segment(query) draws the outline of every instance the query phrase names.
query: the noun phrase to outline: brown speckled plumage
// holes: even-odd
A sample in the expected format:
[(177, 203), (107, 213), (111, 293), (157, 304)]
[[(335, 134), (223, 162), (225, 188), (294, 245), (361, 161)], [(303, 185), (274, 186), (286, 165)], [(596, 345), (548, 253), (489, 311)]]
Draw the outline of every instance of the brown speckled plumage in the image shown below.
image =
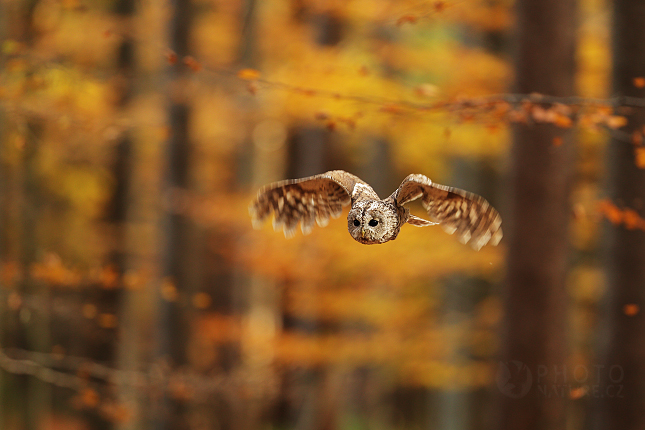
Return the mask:
[[(497, 245), (502, 237), (501, 218), (496, 210), (481, 196), (458, 189), (436, 184), (424, 175), (414, 174), (408, 176), (394, 193), (385, 199), (380, 199), (371, 187), (359, 178), (342, 170), (337, 170), (305, 178), (278, 182), (263, 187), (249, 208), (255, 227), (259, 225), (274, 212), (274, 229), (282, 228), (286, 237), (292, 237), (299, 222), (303, 234), (308, 234), (316, 223), (320, 226), (326, 226), (330, 217), (337, 218), (342, 214), (342, 208), (352, 203), (348, 216), (348, 230), (353, 238), (362, 244), (374, 244), (383, 243), (396, 238), (403, 224), (408, 223), (419, 227), (438, 224), (449, 234), (455, 233), (462, 243), (470, 243), (473, 248), (478, 250), (487, 243)], [(425, 220), (410, 214), (408, 208), (402, 205), (419, 198), (433, 221)]]

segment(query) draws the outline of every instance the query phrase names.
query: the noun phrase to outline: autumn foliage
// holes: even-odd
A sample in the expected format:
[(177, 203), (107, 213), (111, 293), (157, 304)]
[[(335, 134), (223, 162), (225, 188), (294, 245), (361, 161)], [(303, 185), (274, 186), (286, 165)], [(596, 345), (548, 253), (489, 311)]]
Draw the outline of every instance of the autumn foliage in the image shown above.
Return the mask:
[[(268, 225), (253, 231), (246, 207), (260, 184), (342, 167), (375, 184), (376, 191), (386, 197), (408, 173), (422, 173), (439, 182), (474, 190), (503, 209), (509, 129), (518, 123), (575, 131), (579, 149), (573, 207), (572, 248), (578, 257), (567, 285), (573, 298), (571, 360), (588, 365), (603, 280), (598, 263), (583, 257), (598, 252), (601, 218), (631, 230), (645, 230), (642, 211), (599, 198), (604, 143), (610, 135), (632, 146), (636, 166), (645, 168), (644, 130), (625, 133), (631, 106), (618, 104), (607, 92), (609, 39), (604, 6), (589, 0), (581, 1), (579, 97), (511, 93), (512, 64), (509, 58), (513, 9), (510, 1), (230, 1), (194, 2), (189, 56), (174, 51), (167, 34), (172, 8), (161, 2), (138, 2), (129, 15), (112, 2), (20, 0), (1, 4), (0, 96), (0, 429), (22, 429), (29, 410), (39, 409), (37, 428), (93, 428), (97, 423), (147, 428), (169, 399), (187, 406), (184, 413), (208, 428), (295, 428), (298, 414), (309, 414), (301, 422), (329, 422), (328, 428), (422, 428), (428, 398), (441, 405), (455, 389), (477, 399), (495, 386), (502, 309), (499, 286), (504, 276), (505, 243), (475, 253), (438, 229), (405, 227), (396, 241), (382, 246), (362, 246), (349, 238), (343, 218), (288, 241)], [(189, 165), (187, 184), (171, 189), (162, 188), (170, 173), (168, 143), (183, 131), (190, 139), (178, 157)], [(166, 276), (168, 243), (178, 243), (187, 256), (186, 281)], [(185, 341), (185, 363), (158, 353), (160, 345), (175, 339)], [(463, 402), (450, 415), (470, 414), (473, 421), (483, 421), (486, 411)], [(169, 233), (168, 224), (179, 217), (188, 232), (179, 239)], [(178, 106), (186, 107), (184, 130), (171, 119)], [(641, 304), (624, 303), (624, 315), (638, 319)], [(574, 387), (569, 396), (575, 401), (589, 397), (584, 388)], [(550, 142), (552, 152), (571, 144), (558, 136)], [(183, 328), (167, 323), (175, 310)], [(633, 86), (645, 88), (645, 77), (634, 76)]]

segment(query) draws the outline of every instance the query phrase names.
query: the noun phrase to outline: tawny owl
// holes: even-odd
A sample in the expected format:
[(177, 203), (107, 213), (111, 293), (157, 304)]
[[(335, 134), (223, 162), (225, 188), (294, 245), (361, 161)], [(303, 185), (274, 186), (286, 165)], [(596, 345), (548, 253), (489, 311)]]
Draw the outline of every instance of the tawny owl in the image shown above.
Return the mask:
[[(352, 204), (347, 218), (349, 234), (361, 244), (381, 244), (396, 238), (403, 224), (408, 223), (414, 226), (421, 227), (439, 224), (449, 234), (455, 233), (462, 243), (470, 243), (476, 251), (489, 242), (496, 246), (502, 238), (501, 218), (498, 212), (482, 197), (466, 191), (434, 183), (424, 175), (412, 174), (405, 178), (397, 190), (385, 199), (381, 199), (369, 185), (356, 176), (341, 170), (336, 170), (305, 178), (276, 182), (260, 189), (256, 199), (249, 207), (254, 226), (258, 227), (274, 211), (273, 229), (283, 228), (286, 237), (292, 237), (299, 222), (303, 234), (308, 234), (316, 223), (320, 226), (327, 226), (330, 217), (339, 218), (343, 207)], [(433, 222), (412, 215), (405, 204), (419, 198)]]

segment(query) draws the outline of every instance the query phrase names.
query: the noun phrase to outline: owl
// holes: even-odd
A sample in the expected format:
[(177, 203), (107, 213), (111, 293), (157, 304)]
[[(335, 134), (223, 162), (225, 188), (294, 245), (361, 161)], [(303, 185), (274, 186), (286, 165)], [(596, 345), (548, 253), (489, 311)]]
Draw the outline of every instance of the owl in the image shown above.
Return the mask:
[[(254, 227), (259, 228), (265, 219), (274, 213), (273, 227), (277, 230), (282, 228), (286, 237), (292, 237), (299, 223), (303, 234), (309, 234), (316, 223), (322, 227), (327, 225), (330, 217), (340, 218), (344, 206), (351, 205), (347, 218), (349, 232), (353, 239), (362, 244), (380, 244), (396, 239), (402, 226), (407, 223), (417, 227), (439, 225), (449, 234), (455, 233), (462, 243), (470, 243), (476, 251), (486, 244), (497, 245), (502, 237), (501, 218), (498, 212), (481, 196), (459, 189), (433, 183), (429, 178), (420, 174), (412, 174), (405, 178), (397, 190), (382, 200), (368, 184), (356, 176), (341, 170), (336, 170), (305, 178), (277, 182), (261, 188), (249, 208)], [(411, 214), (405, 204), (419, 198), (432, 221), (426, 220)]]

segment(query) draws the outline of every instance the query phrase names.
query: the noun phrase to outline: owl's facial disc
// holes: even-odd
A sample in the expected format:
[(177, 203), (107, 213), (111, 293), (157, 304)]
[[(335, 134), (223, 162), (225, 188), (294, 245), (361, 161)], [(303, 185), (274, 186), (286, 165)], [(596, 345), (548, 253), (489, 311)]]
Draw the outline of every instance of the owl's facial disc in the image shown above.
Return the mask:
[(362, 243), (361, 240), (362, 239), (361, 232), (362, 220), (363, 212), (362, 208), (358, 207), (354, 207), (349, 211), (348, 216), (348, 230), (351, 236), (356, 240)]
[(377, 244), (386, 242), (395, 238), (399, 231), (398, 224), (398, 216), (395, 209), (389, 205), (379, 201), (368, 201), (364, 202), (358, 202), (348, 215), (348, 229), (352, 237), (361, 244)]

